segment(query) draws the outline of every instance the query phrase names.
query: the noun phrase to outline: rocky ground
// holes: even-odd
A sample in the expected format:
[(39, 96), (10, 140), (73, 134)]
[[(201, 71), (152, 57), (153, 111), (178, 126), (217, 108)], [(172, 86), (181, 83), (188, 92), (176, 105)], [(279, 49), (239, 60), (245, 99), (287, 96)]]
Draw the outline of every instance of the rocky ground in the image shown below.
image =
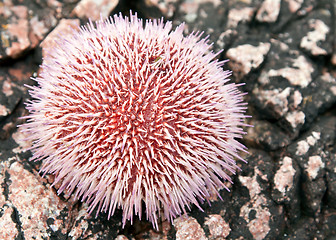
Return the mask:
[[(152, 0), (127, 1), (123, 0), (100, 1), (86, 0), (50, 0), (46, 1), (32, 0), (2, 0), (0, 4), (0, 195), (0, 239), (218, 239), (336, 239), (336, 109), (336, 54), (335, 19), (336, 5), (334, 0)], [(179, 217), (171, 224), (166, 221), (160, 222), (160, 231), (154, 231), (149, 222), (136, 220), (133, 225), (127, 224), (123, 230), (121, 224), (121, 213), (117, 212), (109, 221), (103, 213), (96, 218), (86, 213), (87, 206), (69, 195), (57, 196), (56, 187), (51, 187), (52, 176), (42, 177), (39, 173), (39, 163), (29, 162), (30, 152), (23, 150), (28, 144), (16, 126), (24, 121), (18, 118), (27, 114), (23, 103), (29, 98), (27, 85), (35, 84), (29, 77), (36, 75), (42, 60), (58, 34), (69, 34), (69, 26), (75, 28), (89, 19), (94, 20), (121, 12), (128, 15), (130, 8), (142, 18), (163, 18), (172, 21), (174, 26), (186, 21), (186, 35), (194, 30), (203, 31), (214, 42), (213, 51), (224, 50), (218, 58), (231, 60), (225, 67), (234, 71), (233, 81), (247, 83), (241, 88), (248, 93), (245, 100), (249, 103), (248, 114), (252, 116), (247, 122), (255, 127), (249, 128), (243, 141), (249, 148), (250, 154), (245, 156), (249, 164), (240, 163), (242, 170), (234, 178), (234, 185), (230, 186), (231, 192), (221, 191), (222, 200), (215, 199), (209, 204), (202, 205), (204, 213), (193, 207), (187, 216)]]

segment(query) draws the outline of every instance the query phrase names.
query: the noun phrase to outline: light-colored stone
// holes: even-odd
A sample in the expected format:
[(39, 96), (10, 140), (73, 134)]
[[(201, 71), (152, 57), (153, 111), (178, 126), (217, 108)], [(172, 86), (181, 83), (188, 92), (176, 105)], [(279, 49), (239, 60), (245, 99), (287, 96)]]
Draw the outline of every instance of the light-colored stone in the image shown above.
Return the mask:
[(201, 227), (199, 223), (194, 218), (184, 215), (176, 219), (172, 222), (176, 230), (176, 240), (196, 240), (194, 239), (201, 240), (207, 240), (204, 231)]
[(286, 119), (289, 124), (290, 122), (291, 127), (294, 129), (301, 124), (304, 124), (305, 122), (305, 116), (304, 112), (300, 111), (291, 111), (286, 114), (285, 119)]
[(74, 32), (79, 30), (80, 23), (79, 19), (62, 19), (54, 30), (50, 33), (48, 35), (41, 43), (42, 51), (43, 58), (45, 59), (48, 54), (49, 51), (53, 51), (51, 49), (57, 45), (57, 41), (61, 35), (63, 38), (67, 36), (71, 36)]
[(308, 160), (308, 162), (305, 166), (307, 173), (307, 174), (311, 181), (312, 180), (316, 179), (317, 176), (319, 171), (325, 167), (325, 165), (320, 156), (310, 156)]
[(325, 41), (330, 30), (330, 28), (322, 21), (318, 19), (311, 19), (309, 22), (309, 26), (315, 30), (308, 32), (306, 36), (302, 38), (301, 42), (300, 43), (300, 47), (308, 51), (313, 55), (315, 56), (322, 55), (326, 55), (328, 54), (326, 50), (318, 46), (319, 43)]
[(281, 1), (282, 0), (264, 0), (261, 6), (257, 12), (256, 19), (261, 22), (266, 22), (271, 23), (276, 22), (277, 19), (280, 11)]
[(254, 11), (254, 8), (250, 7), (246, 7), (241, 9), (236, 9), (234, 8), (229, 10), (228, 17), (228, 24), (227, 22), (228, 27), (235, 28), (241, 22), (248, 22), (252, 19)]
[[(67, 204), (60, 200), (60, 199), (52, 189), (46, 187), (41, 183), (42, 179), (41, 177), (37, 177), (28, 171), (16, 160), (7, 170), (11, 182), (8, 188), (8, 199), (18, 211), (18, 216), (26, 239), (33, 239), (35, 238), (40, 239), (49, 237), (48, 230), (49, 228), (54, 231), (61, 230), (64, 223), (59, 217)], [(53, 218), (53, 224), (49, 227), (46, 220), (50, 218)]]
[(7, 240), (13, 239), (17, 239), (18, 235), (18, 231), (16, 225), (13, 221), (12, 219), (12, 215), (15, 214), (13, 208), (7, 205), (0, 207), (1, 214), (0, 221), (0, 239)]
[(230, 234), (231, 230), (230, 225), (223, 219), (221, 215), (215, 214), (213, 214), (209, 216), (204, 223), (208, 227), (210, 234), (209, 239), (224, 239)]
[(294, 174), (295, 176), (296, 171), (293, 166), (293, 161), (291, 157), (285, 156), (280, 162), (280, 167), (276, 172), (274, 176), (274, 188), (278, 190), (282, 195), (284, 197), (286, 193), (286, 191), (292, 188), (293, 186)]
[(119, 2), (119, 0), (81, 0), (76, 6), (73, 11), (74, 14), (80, 18), (84, 17), (93, 21), (96, 21), (102, 18), (107, 18), (111, 12), (112, 12)]
[[(247, 223), (250, 232), (255, 240), (260, 240), (264, 239), (271, 229), (269, 223), (271, 219), (271, 214), (269, 210), (266, 206), (268, 205), (267, 200), (264, 195), (257, 195), (250, 201), (245, 204), (241, 207), (240, 216), (244, 218)], [(254, 219), (250, 220), (250, 211), (254, 211), (256, 214)]]
[(254, 46), (249, 44), (239, 45), (240, 46), (234, 48), (230, 48), (227, 52), (227, 58), (230, 59), (229, 64), (234, 73), (238, 73), (243, 76), (244, 75), (248, 74), (251, 70), (256, 69), (263, 63), (265, 59), (265, 55), (267, 54), (270, 49), (271, 44), (269, 43), (261, 43), (257, 46)]
[(261, 76), (259, 82), (264, 83), (270, 82), (270, 78), (273, 77), (280, 76), (288, 80), (292, 85), (302, 87), (302, 88), (306, 87), (311, 83), (312, 79), (311, 73), (312, 74), (314, 70), (312, 64), (302, 55), (297, 58), (293, 60), (292, 67), (287, 67), (280, 69), (272, 69), (267, 72), (268, 73), (263, 72)]
[(304, 1), (305, 0), (286, 0), (284, 1), (288, 3), (290, 12), (294, 13), (298, 11), (301, 7)]

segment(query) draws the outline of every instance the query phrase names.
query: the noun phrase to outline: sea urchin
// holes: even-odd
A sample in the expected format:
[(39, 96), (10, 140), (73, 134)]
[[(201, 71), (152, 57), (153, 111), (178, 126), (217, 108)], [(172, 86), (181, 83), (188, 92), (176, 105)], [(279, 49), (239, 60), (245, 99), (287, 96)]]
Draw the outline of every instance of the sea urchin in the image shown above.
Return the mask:
[(59, 40), (57, 45), (44, 60), (40, 73), (36, 80), (39, 86), (32, 86), (30, 92), (33, 99), (26, 104), (30, 113), (25, 124), (21, 126), (32, 142), (32, 160), (44, 160), (40, 171), (55, 175), (55, 184), (60, 183), (59, 193), (64, 191), (75, 192), (76, 197), (88, 203), (90, 212), (94, 209), (106, 212), (110, 218), (117, 207), (123, 210), (123, 224), (138, 214), (140, 219), (144, 205), (147, 219), (153, 223), (154, 227), (158, 228), (157, 220), (161, 210), (166, 218), (170, 220), (183, 213), (190, 204), (194, 204), (200, 208), (199, 203), (210, 198), (213, 193), (224, 187), (224, 182), (230, 179), (229, 172), (234, 173), (238, 169), (235, 159), (241, 159), (237, 152), (245, 151), (245, 147), (235, 139), (242, 136), (243, 132), (245, 105), (242, 94), (235, 83), (227, 83), (231, 72), (222, 70), (223, 62), (215, 60), (216, 54), (209, 50), (208, 39), (202, 39), (198, 33), (183, 37), (183, 23), (173, 31), (171, 22), (155, 21), (144, 22), (131, 14), (130, 18), (118, 16), (83, 27), (70, 38)]

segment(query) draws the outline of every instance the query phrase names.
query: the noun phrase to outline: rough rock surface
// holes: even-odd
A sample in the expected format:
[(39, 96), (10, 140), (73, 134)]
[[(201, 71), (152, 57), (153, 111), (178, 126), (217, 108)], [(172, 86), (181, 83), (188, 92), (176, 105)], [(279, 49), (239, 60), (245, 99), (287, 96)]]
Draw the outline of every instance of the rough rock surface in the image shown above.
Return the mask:
[[(336, 76), (336, 3), (332, 0), (193, 0), (140, 0), (128, 1), (50, 0), (46, 1), (30, 0), (0, 2), (0, 230), (0, 239), (206, 239), (335, 239), (336, 233)], [(39, 173), (40, 162), (29, 162), (30, 152), (22, 150), (30, 145), (16, 126), (24, 121), (18, 118), (27, 114), (23, 103), (29, 98), (27, 85), (35, 84), (29, 77), (36, 75), (43, 55), (47, 54), (58, 34), (72, 34), (69, 25), (73, 28), (86, 22), (88, 18), (95, 19), (122, 12), (127, 15), (131, 9), (138, 12), (140, 17), (153, 18), (163, 17), (176, 25), (185, 22), (185, 33), (201, 31), (210, 36), (214, 51), (224, 50), (218, 58), (231, 60), (223, 67), (233, 70), (232, 80), (238, 83), (245, 83), (241, 90), (248, 92), (246, 99), (249, 103), (248, 114), (252, 116), (247, 122), (255, 127), (248, 128), (246, 137), (242, 140), (249, 148), (250, 154), (245, 156), (249, 164), (240, 163), (242, 170), (234, 178), (229, 192), (224, 190), (220, 191), (222, 200), (216, 198), (202, 205), (204, 212), (193, 206), (186, 215), (176, 218), (172, 224), (165, 220), (160, 221), (160, 231), (154, 231), (148, 221), (136, 219), (133, 225), (127, 223), (124, 230), (121, 225), (121, 212), (117, 211), (110, 220), (103, 214), (88, 216), (86, 205), (66, 194), (57, 196), (57, 186), (51, 187), (53, 176), (42, 177)]]

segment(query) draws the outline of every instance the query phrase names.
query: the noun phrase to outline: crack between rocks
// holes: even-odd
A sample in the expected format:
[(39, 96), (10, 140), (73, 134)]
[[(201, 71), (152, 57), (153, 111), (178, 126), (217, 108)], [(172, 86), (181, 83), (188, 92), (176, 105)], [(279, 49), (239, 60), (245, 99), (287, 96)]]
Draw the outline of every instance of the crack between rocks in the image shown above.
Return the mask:
[(20, 215), (16, 207), (14, 206), (12, 206), (13, 212), (11, 216), (11, 217), (13, 221), (16, 225), (16, 227), (18, 231), (18, 235), (16, 236), (15, 240), (22, 240), (26, 239), (24, 237), (24, 233), (22, 229), (22, 224), (20, 220)]
[[(74, 216), (71, 212), (70, 210), (69, 213), (69, 218), (70, 218), (69, 222), (69, 226), (67, 230), (66, 236), (66, 240), (72, 239), (73, 238), (69, 235), (72, 230), (76, 227), (76, 223), (77, 217), (79, 213), (79, 211), (77, 208), (77, 216)], [(78, 203), (77, 203), (72, 207), (78, 207)]]
[(4, 183), (2, 183), (3, 191), (3, 195), (5, 196), (5, 200), (11, 204), (8, 204), (6, 203), (7, 206), (13, 209), (13, 211), (11, 215), (12, 221), (15, 223), (18, 234), (15, 238), (15, 240), (24, 240), (24, 233), (22, 227), (22, 223), (20, 219), (20, 215), (18, 210), (17, 209), (9, 199), (9, 187), (11, 183), (10, 176), (10, 175), (7, 170), (5, 172)]
[(3, 188), (3, 193), (2, 193), (4, 196), (6, 201), (8, 201), (9, 197), (9, 185), (11, 181), (10, 179), (10, 175), (7, 170), (6, 172), (5, 170), (4, 182), (1, 184)]

